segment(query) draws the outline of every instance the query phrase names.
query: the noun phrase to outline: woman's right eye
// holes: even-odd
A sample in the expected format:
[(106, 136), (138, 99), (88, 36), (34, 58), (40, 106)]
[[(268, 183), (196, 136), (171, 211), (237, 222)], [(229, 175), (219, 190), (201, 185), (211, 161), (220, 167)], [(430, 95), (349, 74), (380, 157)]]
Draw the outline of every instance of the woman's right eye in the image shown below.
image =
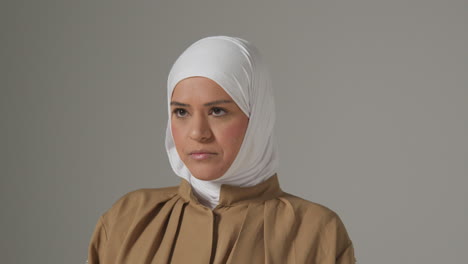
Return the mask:
[(187, 112), (185, 109), (177, 108), (179, 109), (174, 109), (173, 112), (176, 116), (181, 118), (186, 117), (188, 113)]

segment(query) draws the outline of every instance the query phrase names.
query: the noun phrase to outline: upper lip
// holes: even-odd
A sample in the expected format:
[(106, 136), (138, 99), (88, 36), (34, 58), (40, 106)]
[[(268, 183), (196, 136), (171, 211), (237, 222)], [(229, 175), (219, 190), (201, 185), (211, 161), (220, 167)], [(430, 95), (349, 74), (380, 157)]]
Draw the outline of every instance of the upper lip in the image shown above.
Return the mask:
[(197, 150), (195, 150), (190, 152), (189, 154), (216, 154), (215, 152), (207, 150), (201, 149)]

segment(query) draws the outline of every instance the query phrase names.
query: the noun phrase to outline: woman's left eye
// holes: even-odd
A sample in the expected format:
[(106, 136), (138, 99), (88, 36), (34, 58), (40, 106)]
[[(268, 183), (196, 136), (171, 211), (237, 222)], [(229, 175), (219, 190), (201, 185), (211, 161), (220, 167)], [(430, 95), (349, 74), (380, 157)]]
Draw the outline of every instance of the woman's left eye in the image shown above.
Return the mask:
[(220, 108), (215, 108), (217, 107), (213, 108), (212, 109), (211, 111), (212, 115), (217, 116), (222, 116), (226, 114), (227, 113), (224, 109)]

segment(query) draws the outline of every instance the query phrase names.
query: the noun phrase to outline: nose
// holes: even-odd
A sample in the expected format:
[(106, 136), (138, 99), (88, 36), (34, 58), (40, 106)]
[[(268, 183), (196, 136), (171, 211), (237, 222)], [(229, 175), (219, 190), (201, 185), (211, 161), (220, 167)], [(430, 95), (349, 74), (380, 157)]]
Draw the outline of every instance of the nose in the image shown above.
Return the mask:
[(213, 137), (213, 133), (212, 133), (210, 125), (206, 117), (205, 117), (201, 115), (195, 115), (191, 120), (191, 125), (189, 135), (190, 138), (199, 142), (209, 142)]

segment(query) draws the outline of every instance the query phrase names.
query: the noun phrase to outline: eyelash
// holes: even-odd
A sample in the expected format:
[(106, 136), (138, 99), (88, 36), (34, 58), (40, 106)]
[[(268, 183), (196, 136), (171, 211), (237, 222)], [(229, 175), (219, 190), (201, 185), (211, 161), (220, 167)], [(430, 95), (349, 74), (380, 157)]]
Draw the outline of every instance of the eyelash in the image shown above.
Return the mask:
[(220, 110), (224, 112), (224, 114), (220, 115), (213, 115), (217, 117), (221, 116), (225, 116), (223, 115), (227, 114), (227, 110), (224, 109), (219, 107), (213, 107), (212, 109), (211, 107), (210, 113), (213, 114), (213, 111), (216, 110)]
[[(213, 115), (215, 117), (221, 117), (227, 114), (229, 112), (226, 109), (218, 107), (214, 107), (210, 109), (209, 114)], [(186, 109), (182, 108), (176, 108), (171, 112), (178, 118), (184, 118), (187, 116), (179, 116), (180, 112), (183, 111), (186, 113), (184, 114), (188, 114), (188, 111)], [(216, 110), (219, 110), (225, 113), (222, 114), (220, 115), (216, 115), (212, 113)]]
[(172, 113), (178, 118), (184, 118), (184, 117), (179, 116), (180, 111), (185, 111), (187, 114), (187, 111), (185, 109), (181, 108), (177, 108), (173, 110)]

